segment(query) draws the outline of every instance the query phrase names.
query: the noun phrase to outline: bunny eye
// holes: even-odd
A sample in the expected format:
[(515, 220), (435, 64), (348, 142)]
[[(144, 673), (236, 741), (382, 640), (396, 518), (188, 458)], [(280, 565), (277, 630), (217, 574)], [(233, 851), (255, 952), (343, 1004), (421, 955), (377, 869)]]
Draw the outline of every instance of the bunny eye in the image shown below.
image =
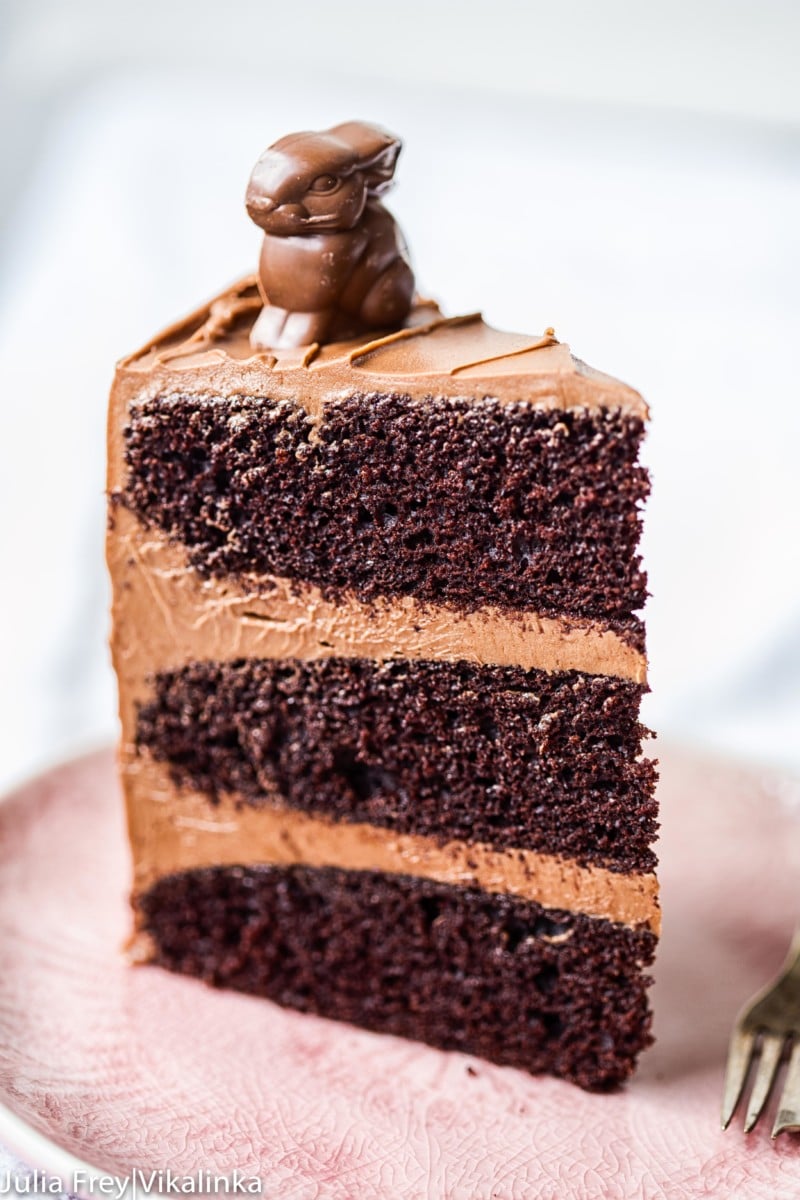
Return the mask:
[(332, 192), (338, 187), (339, 179), (332, 175), (320, 175), (311, 184), (309, 190), (316, 193), (328, 193)]

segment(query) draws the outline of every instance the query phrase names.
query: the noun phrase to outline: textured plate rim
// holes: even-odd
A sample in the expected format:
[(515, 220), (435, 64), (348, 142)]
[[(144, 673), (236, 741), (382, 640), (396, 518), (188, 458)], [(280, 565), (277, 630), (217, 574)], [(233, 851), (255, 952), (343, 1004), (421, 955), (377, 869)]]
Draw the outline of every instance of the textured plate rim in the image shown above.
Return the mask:
[[(109, 1173), (76, 1156), (18, 1115), (0, 1099), (0, 1140), (5, 1148), (31, 1171), (38, 1169), (48, 1174), (66, 1178), (80, 1172), (89, 1179), (97, 1180), (111, 1177)], [(85, 752), (61, 758), (24, 778), (0, 796), (0, 809), (13, 805), (24, 792), (40, 778), (61, 766), (65, 766), (91, 758), (108, 750), (108, 744), (103, 746), (97, 745)]]
[(63, 1179), (74, 1177), (79, 1172), (88, 1179), (98, 1180), (111, 1177), (108, 1173), (75, 1156), (25, 1121), (0, 1101), (0, 1138), (4, 1147), (27, 1168), (33, 1171), (38, 1169), (49, 1175), (56, 1175)]

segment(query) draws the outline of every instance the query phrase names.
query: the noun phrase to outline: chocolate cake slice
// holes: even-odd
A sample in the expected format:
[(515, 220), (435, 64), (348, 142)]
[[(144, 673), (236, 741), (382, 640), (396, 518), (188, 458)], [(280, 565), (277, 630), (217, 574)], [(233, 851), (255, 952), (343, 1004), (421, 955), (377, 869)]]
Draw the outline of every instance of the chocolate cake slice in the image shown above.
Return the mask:
[[(113, 583), (113, 656), (119, 680), (122, 729), (120, 760), (134, 861), (134, 957), (303, 1010), (598, 1087), (623, 1081), (650, 1040), (647, 987), (659, 926), (655, 857), (655, 766), (643, 756), (639, 704), (647, 683), (642, 624), (645, 578), (637, 552), (648, 475), (637, 460), (647, 412), (638, 392), (581, 364), (555, 337), (499, 333), (475, 315), (445, 319), (433, 305), (416, 302), (389, 333), (333, 323), (334, 340), (269, 349), (259, 339), (277, 324), (262, 278), (247, 278), (119, 364), (110, 404), (108, 556)], [(295, 317), (280, 316), (281, 340)]]

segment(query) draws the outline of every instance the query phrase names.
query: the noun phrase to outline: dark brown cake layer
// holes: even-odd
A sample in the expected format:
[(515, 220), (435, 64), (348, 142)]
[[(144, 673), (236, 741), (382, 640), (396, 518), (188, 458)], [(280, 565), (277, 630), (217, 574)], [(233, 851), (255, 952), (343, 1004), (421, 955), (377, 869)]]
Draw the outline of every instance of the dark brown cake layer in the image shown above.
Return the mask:
[(256, 804), (275, 788), (289, 806), (347, 821), (366, 822), (403, 832), (537, 850), (628, 872), (647, 872), (656, 865), (651, 843), (656, 833), (655, 764), (637, 757), (645, 731), (637, 720), (643, 686), (617, 678), (448, 662), (332, 658), (312, 661), (249, 659), (227, 663), (199, 662), (155, 676), (152, 700), (138, 712), (137, 744), (171, 766), (175, 781), (215, 796), (228, 792)]
[(408, 877), (297, 866), (288, 868), (213, 868), (165, 877), (137, 900), (142, 926), (152, 936), (157, 964), (210, 982), (264, 996), (283, 1005), (472, 1054), (533, 1072), (549, 1071), (589, 1088), (614, 1085), (632, 1073), (638, 1053), (651, 1042), (644, 969), (652, 962), (656, 941), (652, 933), (539, 906), (533, 903)]
[(633, 614), (646, 600), (646, 580), (636, 551), (640, 534), (639, 506), (649, 490), (647, 472), (636, 463), (644, 422), (616, 411), (554, 411), (528, 405), (440, 398), (423, 403), (401, 396), (354, 395), (327, 408), (317, 427), (301, 407), (262, 398), (159, 397), (133, 405), (124, 440), (129, 485), (120, 499), (141, 517), (186, 544), (192, 564), (203, 574), (269, 573), (311, 583), (331, 597), (349, 588), (362, 600), (402, 595), (474, 609), (487, 604), (603, 620), (642, 647), (642, 624)]

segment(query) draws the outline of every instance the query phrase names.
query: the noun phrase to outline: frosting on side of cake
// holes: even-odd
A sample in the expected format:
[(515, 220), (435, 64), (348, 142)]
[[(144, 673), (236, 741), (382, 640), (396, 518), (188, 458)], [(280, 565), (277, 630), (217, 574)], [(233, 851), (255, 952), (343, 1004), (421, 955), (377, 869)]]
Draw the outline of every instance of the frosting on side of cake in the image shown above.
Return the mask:
[(488, 892), (513, 894), (540, 904), (632, 926), (646, 925), (658, 934), (660, 920), (656, 877), (651, 874), (623, 874), (527, 850), (501, 850), (478, 843), (455, 841), (444, 843), (426, 836), (400, 834), (368, 824), (335, 822), (286, 808), (275, 793), (259, 808), (237, 804), (235, 797), (224, 797), (213, 809), (203, 794), (175, 787), (166, 768), (144, 755), (123, 762), (131, 837), (137, 849), (134, 891), (143, 892), (166, 874), (212, 866), (300, 864), (313, 867), (338, 867), (409, 875), (454, 885), (478, 887)]
[(649, 410), (636, 390), (582, 363), (549, 331), (540, 336), (501, 332), (484, 323), (479, 313), (447, 319), (431, 301), (417, 301), (403, 329), (380, 336), (365, 336), (351, 341), (286, 350), (253, 352), (249, 334), (262, 306), (254, 276), (242, 280), (180, 322), (176, 323), (119, 364), (116, 389), (124, 392), (126, 401), (138, 393), (146, 395), (197, 388), (222, 395), (263, 395), (266, 379), (271, 397), (302, 403), (310, 414), (318, 417), (325, 402), (347, 392), (401, 392), (420, 399), (432, 396), (488, 396), (504, 402), (524, 401), (550, 408), (613, 408), (646, 419)]

